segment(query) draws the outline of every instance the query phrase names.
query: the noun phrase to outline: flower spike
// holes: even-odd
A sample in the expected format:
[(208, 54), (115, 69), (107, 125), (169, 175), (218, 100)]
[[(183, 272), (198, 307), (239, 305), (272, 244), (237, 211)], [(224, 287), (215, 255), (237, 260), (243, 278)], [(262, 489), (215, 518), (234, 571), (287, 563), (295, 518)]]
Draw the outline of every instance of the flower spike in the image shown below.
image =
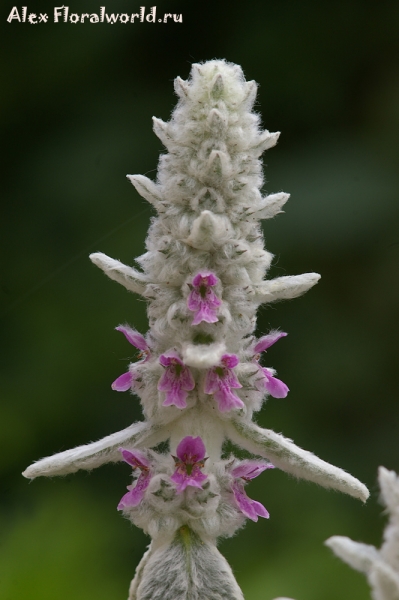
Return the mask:
[[(139, 194), (155, 207), (156, 213), (149, 228), (145, 253), (136, 259), (140, 270), (98, 252), (89, 257), (109, 278), (146, 300), (150, 329), (145, 337), (127, 324), (116, 328), (140, 353), (139, 360), (113, 382), (112, 388), (118, 392), (133, 389), (139, 398), (145, 420), (88, 445), (75, 448), (38, 461), (23, 473), (27, 477), (62, 475), (82, 469), (90, 470), (106, 463), (124, 460), (133, 468), (135, 480), (119, 503), (118, 509), (153, 539), (137, 570), (130, 588), (129, 600), (186, 600), (195, 598), (244, 600), (229, 566), (216, 547), (216, 539), (232, 535), (247, 518), (256, 521), (269, 516), (265, 506), (247, 496), (244, 485), (273, 465), (290, 474), (346, 493), (365, 501), (369, 493), (364, 485), (344, 471), (325, 462), (273, 431), (261, 429), (252, 420), (253, 413), (260, 409), (267, 392), (278, 399), (287, 396), (288, 386), (276, 377), (273, 369), (259, 365), (260, 355), (287, 334), (275, 330), (253, 342), (257, 310), (260, 304), (298, 297), (315, 285), (321, 276), (314, 273), (266, 279), (273, 255), (264, 249), (261, 222), (280, 213), (289, 196), (283, 192), (261, 196), (263, 181), (261, 153), (275, 145), (280, 134), (262, 130), (258, 113), (252, 112), (257, 86), (254, 81), (246, 82), (240, 67), (220, 59), (193, 65), (189, 79), (174, 82), (179, 101), (169, 122), (154, 118), (154, 131), (165, 146), (154, 182), (141, 174), (127, 176)], [(229, 462), (223, 458), (222, 447), (227, 439), (258, 458)], [(374, 576), (389, 585), (394, 581), (380, 562)], [(386, 479), (386, 489), (394, 489)]]

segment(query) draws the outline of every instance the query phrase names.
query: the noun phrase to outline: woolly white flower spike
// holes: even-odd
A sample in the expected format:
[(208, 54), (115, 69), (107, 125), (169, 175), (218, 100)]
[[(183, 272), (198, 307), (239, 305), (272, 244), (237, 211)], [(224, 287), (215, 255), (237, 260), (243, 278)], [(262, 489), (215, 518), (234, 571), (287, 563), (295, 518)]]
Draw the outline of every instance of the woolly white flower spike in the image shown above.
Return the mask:
[[(273, 255), (264, 249), (260, 220), (279, 214), (289, 195), (281, 192), (262, 198), (263, 172), (259, 155), (277, 142), (279, 134), (260, 130), (260, 115), (250, 111), (256, 96), (256, 83), (245, 81), (241, 67), (217, 60), (194, 66), (187, 82), (177, 78), (174, 86), (180, 100), (168, 123), (154, 117), (154, 131), (168, 151), (160, 157), (156, 182), (138, 174), (128, 176), (138, 193), (155, 207), (158, 213), (149, 227), (145, 253), (136, 260), (142, 272), (98, 252), (89, 258), (113, 280), (146, 299), (150, 330), (144, 337), (129, 324), (116, 327), (141, 354), (111, 384), (116, 392), (132, 391), (140, 400), (145, 420), (99, 441), (40, 460), (25, 471), (25, 477), (61, 475), (123, 459), (133, 471), (133, 479), (117, 508), (152, 538), (151, 546), (138, 568), (130, 590), (130, 600), (243, 600), (242, 594), (225, 560), (216, 549), (216, 538), (232, 535), (248, 519), (269, 518), (266, 507), (246, 493), (245, 486), (256, 476), (274, 465), (292, 474), (365, 500), (369, 492), (353, 477), (296, 446), (279, 434), (258, 428), (251, 420), (267, 396), (284, 399), (290, 390), (270, 366), (260, 365), (260, 354), (287, 334), (275, 330), (255, 341), (256, 311), (260, 303), (299, 297), (320, 279), (316, 273), (266, 280)], [(222, 448), (226, 439), (270, 461), (222, 459)], [(162, 442), (168, 442), (170, 448), (162, 453), (155, 449)], [(374, 573), (381, 587), (382, 569)]]
[(107, 255), (98, 252), (90, 254), (90, 260), (97, 266), (102, 269), (109, 278), (121, 284), (128, 290), (141, 295), (144, 293), (146, 286), (146, 276), (135, 269), (107, 256)]
[(389, 521), (384, 533), (384, 541), (379, 551), (373, 546), (355, 542), (346, 537), (334, 536), (328, 539), (325, 543), (340, 558), (350, 566), (366, 575), (372, 591), (373, 600), (399, 600), (399, 478), (395, 472), (379, 467), (379, 483), (381, 490), (381, 498), (387, 509), (389, 516)]

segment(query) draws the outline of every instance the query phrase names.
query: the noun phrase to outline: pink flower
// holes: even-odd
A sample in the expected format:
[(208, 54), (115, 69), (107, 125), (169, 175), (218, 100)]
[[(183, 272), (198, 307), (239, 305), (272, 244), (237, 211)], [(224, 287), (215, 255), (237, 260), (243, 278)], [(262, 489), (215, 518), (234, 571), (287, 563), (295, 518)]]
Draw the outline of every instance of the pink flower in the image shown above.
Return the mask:
[[(128, 326), (123, 326), (121, 325), (115, 328), (124, 334), (128, 342), (140, 350), (139, 358), (142, 359), (138, 362), (146, 362), (150, 357), (150, 350), (143, 335)], [(116, 391), (121, 392), (126, 391), (133, 387), (136, 379), (136, 375), (129, 371), (120, 376), (111, 384), (111, 388)]]
[(243, 408), (244, 404), (240, 398), (232, 391), (232, 388), (243, 388), (232, 369), (239, 364), (239, 357), (234, 354), (226, 354), (221, 357), (221, 361), (219, 365), (207, 371), (204, 390), (206, 394), (213, 394), (218, 403), (219, 409), (223, 413), (235, 408)]
[(166, 397), (162, 406), (167, 406), (174, 405), (178, 408), (183, 408), (187, 407), (186, 400), (189, 391), (193, 390), (196, 385), (190, 370), (183, 362), (175, 350), (170, 350), (159, 357), (160, 364), (165, 367), (165, 371), (159, 381), (158, 386), (158, 390), (166, 393)]
[(192, 288), (187, 300), (188, 309), (195, 312), (194, 318), (191, 325), (197, 325), (203, 321), (210, 323), (214, 323), (218, 321), (217, 313), (217, 309), (221, 304), (221, 300), (219, 299), (211, 288), (217, 284), (219, 280), (211, 271), (204, 271), (197, 274), (193, 279), (192, 284)]
[[(272, 396), (276, 398), (285, 398), (289, 391), (288, 386), (283, 382), (277, 378), (274, 377), (270, 369), (263, 367), (258, 364), (261, 377), (257, 384), (258, 389), (262, 390), (266, 389), (270, 394)], [(257, 364), (260, 358), (260, 353), (266, 350), (280, 339), (283, 337), (287, 336), (287, 333), (274, 331), (258, 340), (253, 349), (256, 354), (255, 357)]]
[(189, 486), (200, 488), (207, 477), (201, 470), (204, 466), (205, 460), (205, 446), (200, 436), (196, 437), (187, 436), (178, 444), (176, 452), (178, 457), (174, 457), (176, 469), (170, 479), (176, 484), (176, 492), (181, 493)]
[(269, 514), (265, 507), (260, 503), (249, 498), (246, 493), (244, 487), (245, 483), (256, 477), (266, 469), (275, 468), (272, 464), (248, 460), (242, 462), (236, 467), (231, 470), (231, 473), (235, 479), (234, 483), (232, 485), (232, 489), (236, 503), (243, 514), (250, 519), (256, 522), (259, 516), (266, 518), (269, 518)]
[(132, 451), (120, 448), (123, 458), (123, 460), (132, 466), (134, 470), (138, 468), (141, 472), (135, 484), (134, 484), (126, 488), (130, 491), (122, 497), (118, 505), (118, 510), (122, 510), (129, 507), (134, 507), (138, 505), (142, 499), (151, 479), (150, 467), (150, 463), (144, 454), (136, 450)]

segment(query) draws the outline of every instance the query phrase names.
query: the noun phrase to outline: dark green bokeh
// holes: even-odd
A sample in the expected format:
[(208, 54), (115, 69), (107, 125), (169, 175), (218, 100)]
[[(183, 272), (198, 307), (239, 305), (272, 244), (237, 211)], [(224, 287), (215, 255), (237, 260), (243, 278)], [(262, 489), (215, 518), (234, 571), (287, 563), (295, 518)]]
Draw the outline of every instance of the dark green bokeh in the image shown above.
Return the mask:
[[(125, 178), (126, 173), (142, 173), (154, 178), (161, 145), (150, 129), (152, 114), (167, 120), (175, 102), (172, 81), (178, 75), (187, 77), (192, 62), (222, 57), (242, 65), (247, 78), (260, 83), (258, 108), (266, 128), (283, 132), (278, 147), (265, 154), (267, 192), (286, 190), (293, 195), (284, 214), (264, 225), (267, 248), (275, 254), (272, 276), (317, 271), (323, 275), (320, 284), (302, 299), (260, 309), (259, 333), (277, 326), (291, 334), (269, 351), (269, 361), (292, 390), (287, 400), (270, 400), (259, 415), (259, 423), (294, 438), (298, 444), (347, 470), (369, 485), (373, 496), (365, 507), (352, 499), (295, 480), (278, 471), (266, 473), (252, 483), (248, 494), (266, 504), (272, 519), (250, 524), (234, 538), (220, 544), (249, 600), (269, 600), (282, 594), (301, 600), (368, 599), (368, 588), (362, 577), (337, 561), (321, 543), (333, 533), (379, 545), (383, 523), (376, 482), (378, 464), (399, 471), (398, 431), (399, 239), (398, 169), (399, 103), (399, 3), (353, 0), (330, 3), (290, 0), (231, 2), (159, 0), (157, 12), (183, 13), (183, 24), (90, 25), (6, 23), (12, 4), (2, 4), (2, 78), (3, 174), (1, 308), (2, 316), (1, 495), (0, 595), (3, 600), (113, 600), (126, 598), (128, 585), (148, 539), (116, 513), (116, 505), (131, 477), (126, 465), (107, 466), (95, 472), (28, 484), (19, 473), (36, 458), (102, 437), (140, 418), (138, 402), (131, 396), (110, 391), (110, 382), (123, 371), (131, 352), (114, 327), (124, 321), (146, 332), (145, 304), (104, 277), (86, 258), (97, 249), (130, 264), (141, 252), (152, 211)], [(106, 12), (138, 12), (139, 3), (113, 0)], [(70, 7), (71, 12), (98, 12), (101, 3), (88, 0)], [(54, 2), (39, 0), (27, 7), (30, 12), (53, 12)]]

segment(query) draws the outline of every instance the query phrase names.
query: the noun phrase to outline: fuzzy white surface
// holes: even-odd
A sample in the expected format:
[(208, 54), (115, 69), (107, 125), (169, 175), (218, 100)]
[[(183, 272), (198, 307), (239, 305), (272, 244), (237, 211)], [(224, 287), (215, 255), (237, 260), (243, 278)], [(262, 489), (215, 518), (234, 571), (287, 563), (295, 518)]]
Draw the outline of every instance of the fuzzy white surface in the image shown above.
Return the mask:
[(332, 549), (334, 553), (351, 567), (362, 572), (366, 575), (371, 588), (373, 600), (399, 600), (399, 478), (395, 472), (379, 467), (379, 483), (381, 491), (381, 500), (386, 507), (389, 515), (389, 521), (384, 532), (384, 540), (380, 550), (373, 546), (353, 541), (347, 537), (335, 536), (328, 539), (325, 544)]
[(145, 289), (146, 279), (144, 275), (133, 268), (125, 265), (119, 261), (111, 258), (104, 254), (98, 252), (90, 255), (91, 261), (97, 266), (102, 269), (107, 276), (124, 286), (127, 289), (138, 294), (143, 294)]
[(297, 477), (311, 481), (327, 488), (331, 488), (348, 494), (365, 502), (369, 495), (367, 488), (359, 481), (341, 469), (322, 460), (312, 453), (298, 447), (290, 440), (270, 430), (262, 429), (253, 423), (249, 423), (236, 419), (226, 424), (228, 436), (240, 446), (255, 454), (262, 456), (268, 459), (277, 467)]
[(171, 542), (157, 547), (153, 546), (146, 556), (143, 564), (139, 566), (136, 582), (132, 583), (128, 600), (244, 600), (242, 593), (227, 562), (217, 549), (213, 543), (202, 539), (186, 528), (181, 528)]
[(121, 456), (119, 450), (119, 446), (135, 447), (156, 445), (162, 441), (165, 434), (157, 427), (145, 422), (138, 422), (121, 431), (105, 437), (98, 441), (77, 447), (40, 460), (32, 464), (22, 473), (24, 477), (31, 479), (40, 476), (46, 476), (63, 475), (75, 472), (81, 469), (90, 470), (106, 463), (121, 461)]

